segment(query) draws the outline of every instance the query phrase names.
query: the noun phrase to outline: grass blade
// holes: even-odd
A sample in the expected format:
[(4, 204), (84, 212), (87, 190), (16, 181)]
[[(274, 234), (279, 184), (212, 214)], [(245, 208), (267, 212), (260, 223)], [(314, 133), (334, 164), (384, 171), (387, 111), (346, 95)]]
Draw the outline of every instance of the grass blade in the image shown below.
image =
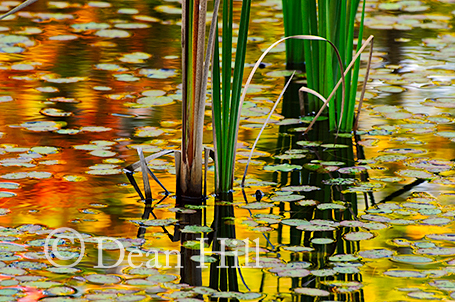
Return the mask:
[(152, 200), (152, 196), (151, 189), (148, 177), (147, 169), (148, 169), (143, 153), (142, 148), (137, 148), (137, 151), (140, 158), (142, 177), (144, 186), (145, 198), (145, 202), (151, 202)]
[(27, 0), (12, 9), (6, 13), (0, 16), (0, 20), (5, 18), (10, 15), (15, 13), (32, 4), (36, 2), (38, 0)]
[[(368, 40), (364, 43), (353, 59), (348, 66), (344, 72), (344, 75), (348, 74), (353, 66), (354, 66), (356, 60), (361, 54), (363, 50), (367, 47), (369, 42), (373, 40), (374, 36), (370, 36)], [(329, 102), (333, 96), (338, 88), (342, 83), (342, 81), (343, 77), (342, 77), (334, 88), (331, 94), (327, 99)], [(308, 133), (309, 130), (311, 130), (311, 127), (314, 123), (317, 117), (319, 117), (322, 112), (323, 107), (321, 109), (315, 117), (313, 121), (304, 133), (304, 134)], [(322, 106), (324, 107), (327, 105), (325, 104)]]
[(370, 44), (370, 48), (369, 57), (367, 64), (367, 66), (364, 80), (359, 101), (357, 113), (354, 124), (353, 129), (353, 131), (356, 131), (358, 126), (359, 119), (362, 106), (367, 84), (372, 61), (373, 49), (374, 38), (371, 34), (370, 36), (363, 45), (361, 49), (357, 52), (356, 56), (363, 51), (364, 47), (363, 46), (366, 45)]
[(254, 150), (259, 140), (273, 113), (274, 113), (284, 94), (291, 82), (295, 74), (295, 71), (294, 71), (285, 85), (278, 98), (271, 110), (258, 135), (257, 136), (255, 141), (251, 149), (249, 157), (246, 165), (241, 183), (241, 187), (243, 190), (245, 182), (248, 169), (252, 157), (254, 152)]

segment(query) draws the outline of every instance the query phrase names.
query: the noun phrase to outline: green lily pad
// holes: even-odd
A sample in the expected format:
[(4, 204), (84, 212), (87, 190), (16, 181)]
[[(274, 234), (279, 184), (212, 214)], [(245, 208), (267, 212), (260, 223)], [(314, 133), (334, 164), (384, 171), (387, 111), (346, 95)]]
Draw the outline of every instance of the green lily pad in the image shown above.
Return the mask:
[(365, 232), (359, 231), (361, 232), (351, 232), (344, 235), (344, 238), (349, 241), (357, 241), (366, 240), (370, 239), (374, 237), (374, 234), (373, 234), (369, 232)]
[(102, 29), (95, 32), (95, 36), (96, 35), (100, 37), (111, 38), (125, 38), (130, 36), (130, 33), (124, 30), (112, 29)]
[(371, 250), (368, 250), (359, 252), (358, 254), (363, 258), (370, 259), (374, 259), (387, 258), (391, 257), (394, 253), (392, 250), (384, 249), (375, 249)]
[(183, 233), (208, 233), (213, 231), (213, 229), (209, 227), (205, 226), (190, 225), (186, 225), (181, 231)]
[(273, 201), (286, 202), (292, 202), (301, 200), (305, 198), (305, 196), (301, 195), (284, 195), (280, 196), (274, 196), (270, 199)]
[(427, 257), (423, 256), (411, 255), (397, 255), (390, 258), (393, 261), (397, 262), (404, 263), (421, 264), (430, 263), (434, 261), (434, 259)]
[(319, 141), (298, 141), (296, 144), (300, 145), (304, 147), (317, 147), (321, 145), (323, 143)]
[(0, 198), (8, 198), (16, 196), (17, 194), (12, 192), (4, 191), (0, 191)]
[(85, 278), (87, 281), (98, 284), (115, 284), (120, 283), (122, 279), (119, 277), (115, 275), (99, 274), (92, 274), (90, 275), (86, 275)]
[(177, 222), (178, 222), (178, 220), (173, 218), (169, 218), (165, 219), (161, 219), (145, 220), (131, 220), (131, 222), (135, 223), (141, 226), (147, 226), (145, 227), (152, 226), (165, 226), (172, 225)]
[(20, 188), (20, 184), (12, 182), (0, 182), (0, 188), (3, 189), (16, 189)]
[(299, 170), (303, 169), (302, 168), (302, 166), (298, 165), (284, 164), (281, 164), (277, 165), (272, 165), (264, 166), (263, 170), (282, 172), (289, 172)]
[(396, 173), (401, 176), (406, 177), (412, 177), (416, 178), (425, 179), (433, 178), (436, 176), (433, 174), (428, 172), (417, 170), (412, 170), (406, 169), (408, 170), (400, 170), (397, 172)]
[(319, 297), (323, 297), (330, 296), (331, 293), (329, 291), (313, 288), (308, 288), (302, 287), (300, 288), (294, 288), (294, 292), (297, 294), (305, 295), (310, 296)]
[(311, 238), (311, 243), (321, 245), (325, 245), (330, 244), (335, 242), (336, 241), (330, 238), (313, 238), (312, 240)]
[(319, 187), (307, 185), (303, 185), (301, 186), (290, 186), (282, 187), (281, 190), (284, 191), (305, 192), (308, 192), (322, 189)]
[(415, 270), (401, 270), (393, 269), (385, 272), (384, 271), (384, 275), (391, 277), (402, 278), (425, 278), (426, 276), (427, 275), (423, 273)]
[(242, 205), (241, 208), (253, 210), (256, 209), (264, 209), (273, 207), (275, 205), (272, 203), (259, 202), (255, 202), (253, 203), (249, 203), (245, 205)]

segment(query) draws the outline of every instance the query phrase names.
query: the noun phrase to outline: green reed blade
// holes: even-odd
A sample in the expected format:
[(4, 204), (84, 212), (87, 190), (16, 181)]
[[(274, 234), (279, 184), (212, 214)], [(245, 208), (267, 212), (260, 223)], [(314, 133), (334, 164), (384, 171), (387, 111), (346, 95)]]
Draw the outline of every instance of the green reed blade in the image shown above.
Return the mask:
[[(336, 43), (337, 47), (344, 62), (344, 66), (346, 67), (349, 62), (346, 62), (346, 44), (348, 43), (346, 39), (347, 25), (346, 15), (347, 3), (345, 2), (340, 2), (339, 8), (338, 9), (340, 12), (339, 29), (337, 37), (338, 37), (338, 43)], [(341, 102), (337, 102), (337, 111), (339, 115), (341, 112)], [(337, 91), (336, 99), (339, 100), (341, 99), (341, 90)], [(339, 69), (336, 74), (338, 79), (339, 76), (338, 76), (340, 72)]]
[[(302, 2), (301, 0), (282, 0), (283, 12), (283, 17), (285, 36), (290, 36), (303, 34), (303, 18), (301, 18)], [(302, 41), (296, 40), (286, 40), (286, 62), (289, 69), (304, 69), (304, 61), (305, 61), (303, 49), (304, 47)]]
[(247, 43), (249, 19), (250, 14), (251, 0), (244, 0), (242, 3), (242, 7), (240, 21), (234, 68), (232, 92), (231, 110), (228, 133), (228, 138), (231, 143), (228, 148), (228, 152), (227, 159), (230, 165), (226, 171), (228, 177), (226, 181), (229, 182), (229, 186), (230, 188), (233, 177), (233, 173), (235, 161), (235, 154), (237, 142), (236, 141), (236, 129), (238, 121), (238, 113), (240, 109), (240, 97), (243, 79)]
[[(348, 33), (347, 31), (346, 50), (346, 63), (351, 62), (353, 55), (354, 33), (356, 17), (360, 1), (361, 0), (350, 0), (348, 5), (348, 9), (349, 15), (347, 25)], [(345, 105), (346, 106), (344, 111), (347, 116), (343, 120), (341, 127), (343, 131), (350, 131), (353, 125), (349, 124), (348, 118), (350, 114), (355, 114), (348, 108), (352, 107), (349, 104), (354, 97), (354, 104), (355, 102), (355, 92), (353, 97), (352, 93), (351, 95), (352, 87), (354, 85), (356, 90), (357, 86), (352, 80), (352, 70), (346, 76), (346, 97), (347, 101)]]
[[(231, 85), (232, 59), (232, 41), (233, 19), (233, 0), (224, 0), (223, 3), (223, 10), (222, 12), (223, 16), (222, 25), (223, 23), (222, 34), (222, 64), (221, 69), (222, 83), (222, 106), (223, 116), (222, 120), (223, 126), (223, 132), (229, 128), (229, 118), (231, 103), (230, 105)], [(226, 135), (223, 135), (221, 138), (224, 146), (228, 146), (228, 139)], [(224, 172), (227, 167), (223, 165), (222, 169)]]
[[(214, 53), (212, 63), (212, 75), (211, 79), (212, 85), (212, 119), (214, 138), (215, 151), (216, 155), (215, 167), (216, 171), (220, 170), (222, 165), (221, 164), (223, 161), (223, 156), (224, 144), (222, 138), (223, 133), (222, 114), (221, 97), (220, 90), (221, 86), (220, 77), (220, 56), (219, 52), (218, 29), (218, 25), (216, 25), (216, 31), (214, 43)], [(216, 184), (219, 184), (220, 180), (216, 172), (215, 174), (215, 179)]]
[[(347, 110), (349, 113), (346, 128), (352, 129), (354, 121), (355, 111), (355, 103), (357, 91), (358, 81), (360, 66), (360, 56), (356, 61), (353, 72), (351, 89), (350, 93), (350, 97), (348, 100), (348, 106)], [(357, 46), (357, 51), (359, 50), (362, 44), (363, 32), (364, 27), (365, 11), (366, 2), (363, 0), (361, 19), (361, 24), (360, 22), (359, 30)]]
[[(317, 41), (306, 40), (305, 39), (303, 43), (304, 47), (304, 52), (305, 62), (307, 81), (307, 86), (317, 91), (319, 90), (319, 74), (318, 70), (319, 66), (318, 61), (319, 49)], [(305, 1), (301, 11), (302, 15), (303, 23), (303, 34), (308, 35), (317, 35), (317, 13), (315, 0), (308, 0), (310, 1)], [(309, 111), (311, 112), (315, 109), (314, 105), (318, 100), (311, 95), (308, 95)]]

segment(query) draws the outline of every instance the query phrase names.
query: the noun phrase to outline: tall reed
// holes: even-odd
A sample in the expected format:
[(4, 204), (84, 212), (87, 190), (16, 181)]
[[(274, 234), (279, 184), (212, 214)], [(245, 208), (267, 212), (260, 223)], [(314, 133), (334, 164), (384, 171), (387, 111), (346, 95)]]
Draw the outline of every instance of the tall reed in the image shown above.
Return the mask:
[(202, 153), (203, 147), (202, 142), (203, 134), (205, 103), (205, 96), (206, 92), (205, 87), (206, 83), (203, 79), (204, 71), (205, 31), (206, 26), (207, 0), (184, 0), (182, 3), (182, 144), (181, 149), (180, 168), (178, 172), (177, 195), (180, 198), (193, 199), (195, 202), (202, 199)]
[[(234, 0), (224, 0), (222, 10), (222, 43), (220, 47), (218, 36), (218, 29), (215, 30), (214, 51), (212, 66), (212, 110), (214, 141), (215, 146), (216, 182), (216, 189), (217, 193), (226, 193), (232, 190), (236, 148), (237, 140), (237, 130), (239, 122), (239, 113), (241, 109), (241, 93), (245, 60), (249, 21), (251, 4), (251, 0), (243, 0), (240, 15), (240, 20), (234, 65), (232, 61), (233, 32)], [(220, 67), (220, 49), (221, 51), (221, 61), (222, 63)]]
[[(304, 33), (303, 29), (302, 6), (303, 1), (299, 0), (283, 0), (282, 3), (284, 32), (286, 37), (298, 35), (302, 35)], [(287, 69), (304, 70), (305, 66), (304, 62), (303, 41), (301, 40), (296, 40), (290, 39), (286, 41), (286, 65)]]
[[(341, 1), (319, 0), (307, 0), (300, 2), (302, 7), (296, 6), (291, 7), (291, 1), (283, 0), (284, 23), (288, 28), (286, 35), (292, 30), (299, 31), (302, 22), (302, 34), (323, 37), (335, 44), (341, 55), (345, 69), (352, 60), (355, 40), (355, 26), (357, 13), (361, 0), (345, 0)], [(332, 91), (340, 77), (340, 69), (336, 61), (334, 52), (324, 43), (314, 40), (305, 40), (300, 52), (304, 54), (305, 67), (307, 74), (307, 87), (317, 91), (327, 98)], [(336, 96), (336, 104), (329, 106), (328, 111), (331, 130), (335, 130), (340, 119), (342, 120), (339, 131), (351, 131), (354, 123), (355, 109), (355, 103), (360, 65), (360, 59), (357, 59), (353, 71), (346, 74), (346, 101), (342, 109), (342, 91), (338, 88)], [(361, 19), (358, 36), (357, 51), (360, 47), (363, 35), (363, 29), (365, 6), (365, 1), (363, 1)], [(320, 106), (320, 102), (310, 94), (308, 108), (310, 112), (316, 112)], [(299, 13), (288, 11), (293, 9), (301, 9)], [(289, 53), (298, 52), (293, 48), (286, 51)]]

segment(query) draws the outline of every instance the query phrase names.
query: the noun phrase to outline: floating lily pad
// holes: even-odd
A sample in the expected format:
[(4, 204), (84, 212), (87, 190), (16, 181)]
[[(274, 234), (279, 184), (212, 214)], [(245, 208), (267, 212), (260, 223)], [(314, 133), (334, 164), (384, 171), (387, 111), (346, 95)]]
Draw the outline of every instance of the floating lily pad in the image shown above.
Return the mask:
[(255, 203), (251, 203), (244, 205), (242, 205), (241, 208), (248, 209), (253, 209), (251, 210), (258, 209), (264, 209), (273, 207), (274, 205), (273, 203), (257, 202), (253, 202)]
[(367, 172), (368, 168), (364, 166), (357, 166), (353, 167), (347, 167), (341, 168), (337, 171), (340, 173), (345, 174), (350, 174), (350, 175), (363, 173)]
[(351, 232), (344, 235), (344, 238), (349, 241), (357, 241), (366, 240), (370, 239), (374, 237), (374, 234), (373, 234), (369, 232), (365, 232), (359, 231), (361, 232)]
[(134, 135), (138, 137), (156, 137), (161, 135), (164, 134), (164, 131), (155, 127), (151, 127), (148, 126), (144, 127), (136, 128), (136, 131)]
[(376, 89), (382, 92), (393, 93), (399, 93), (405, 91), (406, 89), (402, 87), (398, 86), (380, 86), (376, 87)]
[(281, 190), (283, 191), (287, 191), (304, 192), (308, 192), (318, 190), (322, 189), (321, 188), (314, 186), (307, 185), (303, 185), (301, 186), (290, 186), (282, 187)]
[(300, 246), (285, 246), (281, 249), (293, 252), (310, 252), (314, 250), (313, 248)]
[(67, 112), (63, 110), (55, 108), (48, 108), (40, 110), (40, 112), (42, 115), (54, 117), (67, 117), (72, 115), (74, 113), (70, 112)]
[(302, 201), (298, 201), (297, 204), (301, 206), (313, 206), (317, 205), (318, 202), (314, 200), (300, 200)]
[(294, 292), (297, 294), (307, 295), (309, 296), (322, 297), (330, 296), (330, 292), (329, 291), (313, 288), (307, 288), (301, 287), (303, 288), (294, 288)]
[(311, 238), (311, 243), (321, 245), (325, 245), (330, 244), (336, 242), (333, 239), (329, 238), (313, 238), (312, 240)]
[(362, 258), (373, 259), (387, 258), (391, 257), (394, 253), (393, 251), (386, 249), (372, 249), (374, 250), (370, 250), (362, 251), (358, 253)]
[(146, 106), (162, 106), (172, 104), (174, 103), (174, 100), (172, 98), (163, 96), (147, 96), (145, 97), (144, 97), (137, 99), (137, 103)]
[(305, 198), (305, 196), (301, 195), (284, 195), (280, 196), (274, 196), (270, 199), (273, 201), (286, 202), (292, 202), (301, 200)]
[(177, 222), (178, 222), (178, 220), (173, 218), (166, 218), (168, 219), (163, 219), (145, 220), (132, 220), (131, 222), (138, 224), (142, 226), (166, 226), (171, 225)]
[(321, 203), (317, 205), (317, 208), (320, 210), (344, 210), (347, 208), (343, 205), (338, 203)]
[(272, 165), (264, 166), (263, 170), (282, 172), (289, 172), (302, 169), (302, 166), (298, 165), (284, 164), (281, 164), (277, 165)]
[(20, 184), (12, 182), (0, 182), (0, 188), (5, 189), (16, 189), (20, 188)]
[(317, 147), (321, 145), (323, 143), (319, 141), (298, 141), (296, 144), (300, 145), (304, 147)]
[(119, 283), (121, 282), (121, 278), (117, 276), (113, 275), (101, 274), (93, 274), (89, 275), (86, 275), (85, 278), (87, 281), (98, 284), (114, 284)]
[(38, 147), (33, 147), (29, 150), (32, 152), (40, 154), (55, 154), (59, 152), (59, 149), (55, 147), (45, 146), (36, 146)]
[(307, 221), (302, 219), (283, 219), (281, 222), (282, 224), (290, 226), (296, 226), (307, 225), (311, 225), (310, 222)]
[(114, 29), (101, 29), (103, 30), (99, 30), (94, 34), (100, 37), (111, 38), (125, 38), (130, 36), (130, 33), (124, 30)]
[(0, 191), (0, 198), (7, 198), (16, 196), (17, 194), (12, 192), (4, 191)]
[(434, 261), (434, 259), (427, 257), (423, 256), (411, 255), (398, 255), (393, 257), (390, 259), (397, 262), (406, 263), (418, 263), (416, 264), (425, 263), (430, 263)]
[(426, 225), (447, 225), (445, 224), (451, 223), (451, 219), (446, 218), (442, 217), (437, 217), (435, 218), (428, 218), (421, 221), (421, 224)]
[(208, 233), (213, 231), (213, 229), (209, 227), (205, 226), (200, 226), (194, 225), (188, 226), (190, 225), (186, 225), (181, 231), (183, 233)]
[(428, 172), (417, 170), (411, 170), (407, 169), (409, 170), (400, 170), (397, 172), (396, 173), (401, 176), (406, 177), (411, 177), (425, 179), (433, 178), (436, 176), (433, 174)]
[(448, 241), (455, 241), (455, 233), (446, 233), (442, 234), (432, 234), (426, 235), (426, 238), (433, 240)]
[(412, 270), (400, 270), (392, 269), (394, 270), (389, 270), (385, 272), (384, 271), (384, 275), (391, 277), (404, 278), (425, 278), (426, 276), (427, 275), (423, 273), (418, 271)]
[(357, 183), (357, 180), (354, 178), (331, 178), (333, 179), (323, 180), (322, 182), (327, 185), (352, 185)]

